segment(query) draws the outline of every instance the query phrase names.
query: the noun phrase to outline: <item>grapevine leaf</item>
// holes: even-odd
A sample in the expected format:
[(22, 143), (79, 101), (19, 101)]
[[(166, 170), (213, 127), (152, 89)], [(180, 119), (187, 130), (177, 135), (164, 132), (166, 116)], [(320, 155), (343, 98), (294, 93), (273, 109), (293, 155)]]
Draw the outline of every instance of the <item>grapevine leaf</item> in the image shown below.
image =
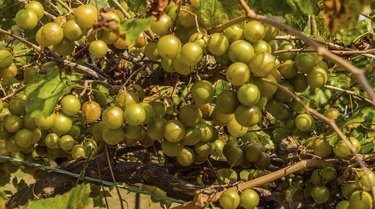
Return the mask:
[(90, 0), (89, 3), (89, 4), (93, 5), (98, 8), (104, 8), (108, 6), (108, 1), (106, 0)]
[(28, 186), (27, 185), (24, 179), (21, 179), (19, 182), (18, 179), (19, 178), (15, 177), (12, 179), (12, 183), (13, 185), (16, 189), (16, 191), (19, 191), (24, 188)]
[(348, 28), (353, 25), (354, 25), (358, 22), (359, 16), (364, 6), (368, 4), (367, 0), (326, 0), (324, 3), (324, 14), (323, 12), (324, 19), (324, 23), (331, 33), (332, 34), (336, 34), (340, 29), (344, 28)]
[(146, 8), (147, 6), (146, 1), (142, 0), (130, 0), (126, 2), (128, 2), (129, 10), (131, 11), (135, 11), (133, 12), (138, 13), (145, 14), (146, 12)]
[(43, 199), (35, 201), (29, 201), (28, 205), (28, 209), (44, 209), (51, 208), (52, 204), (54, 209), (64, 209), (68, 208), (73, 209), (78, 209), (87, 208), (91, 200), (92, 199), (88, 197), (91, 191), (90, 186), (90, 184), (80, 184), (82, 185), (78, 185), (72, 189), (68, 192), (62, 195), (58, 195), (54, 197), (50, 198)]
[(332, 133), (334, 134), (331, 134), (327, 136), (326, 135), (326, 140), (331, 146), (335, 146), (339, 139), (337, 133)]
[(317, 1), (315, 0), (294, 0), (295, 4), (297, 5), (299, 10), (304, 14), (308, 15), (309, 14), (314, 14), (317, 8)]
[(0, 178), (0, 187), (1, 187), (9, 183), (10, 181), (10, 176), (8, 176)]
[(230, 90), (231, 88), (231, 84), (228, 82), (224, 80), (220, 80), (216, 82), (215, 87), (215, 93), (213, 94), (218, 95), (222, 92), (226, 90)]
[(225, 22), (228, 21), (233, 18), (242, 15), (243, 13), (237, 1), (229, 1), (209, 0), (203, 0), (205, 1), (200, 1), (199, 7), (200, 15), (203, 25), (208, 28)]
[(273, 131), (274, 141), (278, 141), (287, 137), (288, 137), (289, 133), (289, 130), (285, 128), (275, 128)]
[(60, 98), (71, 91), (71, 90), (75, 85), (69, 82), (69, 78), (72, 76), (62, 75), (60, 77), (59, 70), (55, 68), (51, 70), (45, 75), (39, 75), (35, 76), (33, 80), (30, 81), (26, 87), (25, 91), (27, 96), (26, 105), (26, 112), (32, 114), (32, 117), (37, 117), (42, 115), (47, 116), (53, 112), (56, 105)]
[(152, 17), (148, 17), (150, 18), (138, 19), (125, 20), (121, 25), (120, 30), (120, 34), (124, 34), (126, 36), (125, 39), (126, 42), (128, 46), (132, 46), (135, 44), (137, 40), (139, 35), (146, 30), (147, 30), (152, 22)]

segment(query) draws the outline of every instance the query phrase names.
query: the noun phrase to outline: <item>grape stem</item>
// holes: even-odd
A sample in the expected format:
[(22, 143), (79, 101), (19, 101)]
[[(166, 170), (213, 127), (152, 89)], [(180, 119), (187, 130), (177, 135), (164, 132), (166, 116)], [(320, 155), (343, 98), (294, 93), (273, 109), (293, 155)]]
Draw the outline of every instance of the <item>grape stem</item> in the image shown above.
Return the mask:
[[(375, 58), (375, 56), (372, 54), (375, 54), (375, 49), (370, 49), (366, 50), (330, 50), (330, 52), (335, 54), (342, 55), (355, 55), (357, 54), (364, 55), (370, 58)], [(272, 53), (276, 54), (292, 52), (317, 52), (317, 50), (313, 49), (299, 48), (297, 49), (278, 50), (277, 50)]]
[[(264, 16), (256, 14), (249, 6), (245, 0), (239, 0), (240, 3), (247, 16), (249, 20), (257, 20), (264, 23), (269, 24), (287, 32), (291, 35), (293, 35), (299, 38), (309, 45), (315, 48), (319, 55), (338, 64), (344, 68), (348, 71), (355, 75), (355, 76), (360, 82), (363, 88), (368, 94), (369, 97), (372, 101), (373, 106), (375, 106), (375, 94), (365, 75), (365, 71), (358, 68), (354, 66), (349, 62), (342, 58), (332, 53), (327, 49), (319, 45), (319, 43), (305, 35), (299, 31), (283, 23), (278, 20)], [(374, 195), (375, 197), (375, 192)]]
[[(236, 189), (237, 191), (241, 191), (263, 185), (267, 183), (272, 182), (283, 177), (299, 171), (304, 169), (316, 167), (321, 166), (325, 164), (330, 164), (338, 160), (333, 159), (329, 160), (313, 159), (309, 159), (305, 160), (302, 160), (297, 163), (278, 170), (269, 174), (265, 175), (249, 181), (242, 183), (227, 189)], [(210, 186), (209, 188), (202, 189), (194, 199), (194, 200), (178, 206), (171, 208), (174, 209), (198, 209), (206, 206), (209, 202), (213, 202), (218, 201), (220, 197), (225, 190), (223, 191), (212, 193)]]
[(371, 104), (372, 104), (372, 101), (366, 97), (363, 96), (354, 91), (340, 88), (335, 86), (327, 85), (323, 86), (328, 89), (336, 91), (345, 93), (350, 94), (359, 98)]
[(129, 19), (132, 18), (131, 16), (122, 6), (117, 0), (112, 0), (112, 1), (120, 10), (124, 15), (125, 17)]

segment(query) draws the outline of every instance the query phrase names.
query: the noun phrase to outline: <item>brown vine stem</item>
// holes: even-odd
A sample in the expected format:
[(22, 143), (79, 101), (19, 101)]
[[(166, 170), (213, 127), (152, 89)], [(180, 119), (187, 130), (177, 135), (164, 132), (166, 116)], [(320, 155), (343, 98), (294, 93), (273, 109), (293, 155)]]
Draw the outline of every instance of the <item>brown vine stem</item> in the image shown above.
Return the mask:
[(354, 66), (346, 60), (332, 53), (325, 48), (319, 45), (319, 43), (303, 34), (299, 31), (283, 23), (278, 20), (264, 16), (256, 14), (249, 6), (245, 0), (239, 0), (242, 7), (246, 13), (246, 16), (250, 19), (257, 20), (269, 24), (278, 28), (284, 30), (290, 34), (296, 36), (302, 40), (309, 45), (313, 47), (317, 50), (317, 53), (325, 58), (330, 60), (338, 64), (356, 76), (363, 88), (368, 94), (369, 97), (372, 101), (374, 107), (375, 105), (375, 94), (371, 86), (367, 80), (365, 75), (365, 71), (358, 68)]
[(5, 30), (1, 28), (0, 29), (0, 33), (7, 35), (15, 39), (16, 39), (21, 42), (28, 45), (34, 49), (34, 51), (38, 52), (39, 54), (42, 53), (42, 49), (38, 46), (17, 35)]
[[(246, 189), (255, 188), (253, 187), (261, 186), (267, 183), (272, 182), (283, 177), (299, 171), (304, 169), (316, 167), (335, 162), (337, 160), (332, 160), (310, 159), (302, 160), (295, 164), (278, 170), (269, 174), (265, 175), (249, 181), (242, 183), (228, 189), (236, 189), (237, 191), (241, 191)], [(194, 200), (178, 206), (171, 208), (174, 209), (196, 209), (204, 207), (208, 202), (213, 202), (218, 201), (223, 192), (224, 191), (213, 193), (212, 195), (211, 191), (209, 194), (205, 193), (204, 188), (194, 199)]]
[[(375, 58), (375, 56), (371, 53), (375, 53), (375, 49), (371, 49), (367, 50), (330, 50), (330, 52), (335, 54), (342, 55), (348, 55), (365, 54), (369, 55), (373, 58)], [(297, 49), (277, 50), (273, 52), (275, 54), (293, 52), (317, 52), (317, 51), (313, 49), (299, 48)]]
[(131, 16), (122, 6), (117, 0), (112, 0), (113, 2), (120, 10), (124, 15), (125, 17), (129, 19), (132, 18)]
[[(273, 82), (273, 81), (268, 79), (262, 78), (262, 80), (273, 85), (275, 85), (280, 89), (286, 93), (292, 98), (303, 106), (306, 110), (308, 112), (314, 115), (325, 122), (329, 125), (330, 125), (332, 129), (336, 132), (340, 139), (342, 139), (349, 148), (351, 152), (354, 155), (355, 159), (358, 163), (367, 176), (369, 176), (369, 172), (368, 169), (360, 156), (356, 150), (349, 141), (344, 134), (339, 128), (336, 123), (335, 120), (330, 119), (307, 105), (296, 95), (292, 92), (286, 87), (277, 83)], [(371, 182), (372, 186), (372, 194), (375, 200), (375, 182)]]
[(371, 104), (373, 104), (371, 100), (363, 96), (358, 94), (357, 92), (350, 90), (344, 89), (337, 87), (329, 85), (325, 85), (324, 87), (328, 89), (341, 92), (345, 93), (350, 94), (359, 98)]

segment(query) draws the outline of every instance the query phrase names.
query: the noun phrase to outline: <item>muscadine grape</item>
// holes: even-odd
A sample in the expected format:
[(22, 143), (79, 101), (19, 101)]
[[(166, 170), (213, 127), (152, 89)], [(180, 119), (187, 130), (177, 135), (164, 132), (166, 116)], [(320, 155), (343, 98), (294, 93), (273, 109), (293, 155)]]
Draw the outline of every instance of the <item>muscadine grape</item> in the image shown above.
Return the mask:
[(250, 71), (248, 67), (245, 63), (239, 62), (235, 62), (228, 67), (226, 71), (226, 77), (229, 82), (233, 85), (238, 86), (245, 84), (249, 80), (250, 76)]
[(9, 66), (10, 67), (4, 68), (0, 68), (0, 78), (5, 79), (11, 79), (16, 77), (17, 73), (17, 68), (15, 64), (14, 63)]
[(122, 109), (118, 107), (112, 106), (114, 107), (108, 107), (103, 111), (102, 118), (103, 124), (108, 128), (112, 129), (116, 129), (120, 128), (123, 125), (124, 121), (124, 114)]
[(182, 57), (180, 53), (178, 56), (173, 59), (172, 58), (172, 62), (173, 70), (178, 73), (182, 75), (188, 75), (194, 70), (194, 66), (189, 65), (184, 62)]
[(236, 120), (239, 124), (243, 126), (250, 127), (256, 124), (261, 121), (262, 114), (258, 107), (257, 106), (249, 107), (243, 105), (239, 105), (241, 106), (238, 106), (235, 112), (235, 116)]
[(202, 80), (194, 83), (191, 89), (191, 93), (192, 97), (196, 104), (203, 104), (208, 103), (212, 100), (214, 92), (213, 86), (212, 85), (209, 81), (203, 80)]
[(301, 52), (303, 53), (298, 54), (295, 58), (295, 64), (299, 71), (303, 73), (308, 73), (312, 71), (317, 64), (317, 60), (315, 56), (311, 53)]
[(60, 55), (63, 56), (71, 55), (74, 52), (75, 46), (74, 42), (71, 41), (66, 39), (63, 39), (61, 42), (56, 45), (54, 45), (52, 49)]
[[(161, 62), (162, 69), (167, 72), (169, 73), (174, 72), (176, 72), (174, 67), (173, 66), (173, 60), (171, 59), (166, 59), (162, 58), (160, 62)], [(177, 64), (176, 65), (177, 69), (178, 68), (180, 64), (181, 63)]]
[(172, 35), (166, 35), (162, 37), (161, 37), (158, 42), (157, 44), (157, 48), (159, 55), (163, 58), (169, 59), (174, 58), (180, 53), (181, 49), (181, 42), (176, 36)]
[(181, 25), (186, 28), (191, 28), (195, 26), (196, 25), (195, 16), (198, 15), (199, 15), (199, 11), (195, 8), (190, 6), (182, 6), (179, 13), (178, 14), (178, 18), (180, 25)]
[(329, 201), (328, 200), (330, 196), (329, 189), (325, 186), (315, 186), (311, 191), (311, 195), (315, 202), (319, 203), (323, 203), (327, 201)]
[(240, 196), (240, 204), (243, 208), (247, 209), (251, 209), (256, 207), (259, 203), (259, 196), (256, 191), (255, 191), (251, 189), (247, 189), (243, 191), (242, 192)]
[(216, 101), (215, 100), (217, 110), (225, 114), (229, 114), (234, 113), (238, 105), (240, 105), (240, 103), (237, 98), (237, 93), (231, 90), (226, 90), (222, 92), (217, 96)]
[(336, 108), (330, 107), (331, 108), (327, 108), (324, 112), (324, 115), (329, 118), (333, 120), (337, 119), (340, 113), (339, 112)]
[(261, 52), (268, 53), (272, 53), (272, 49), (269, 43), (265, 41), (262, 40), (258, 41), (258, 42), (254, 44), (254, 49), (255, 53), (263, 53)]
[(81, 103), (78, 97), (75, 96), (71, 94), (68, 94), (62, 98), (60, 102), (62, 110), (63, 113), (70, 116), (73, 116), (79, 112), (81, 108)]
[(160, 59), (160, 57), (157, 47), (158, 42), (148, 42), (148, 43), (145, 48), (145, 52), (144, 53), (147, 58), (151, 60), (155, 61), (159, 59)]
[(243, 38), (243, 30), (239, 25), (235, 25), (233, 26), (232, 26), (224, 30), (224, 34), (228, 39), (230, 43), (231, 41), (231, 43), (237, 40), (239, 40)]
[(63, 30), (58, 24), (50, 22), (50, 23), (45, 24), (41, 29), (41, 35), (40, 33), (42, 43), (40, 44), (43, 46), (57, 45), (59, 43), (63, 40), (64, 35)]
[(245, 39), (253, 43), (254, 43), (264, 38), (265, 34), (265, 29), (264, 25), (261, 22), (254, 20), (247, 22), (244, 27), (244, 35)]
[(326, 83), (328, 79), (328, 75), (325, 69), (321, 67), (317, 67), (315, 68), (307, 74), (306, 78), (309, 85), (314, 88), (318, 88), (322, 87)]
[(190, 166), (194, 161), (194, 154), (193, 150), (192, 150), (189, 148), (183, 148), (182, 150), (176, 158), (177, 161), (180, 165), (185, 166)]
[(40, 2), (36, 1), (31, 1), (25, 5), (25, 8), (32, 11), (37, 15), (38, 19), (41, 19), (43, 17), (44, 13), (44, 8), (42, 4)]
[(228, 189), (224, 191), (220, 197), (219, 201), (220, 205), (223, 209), (234, 209), (238, 207), (240, 203), (240, 197), (236, 190), (234, 189)]
[(293, 84), (293, 90), (294, 88), (295, 92), (302, 92), (306, 90), (308, 86), (307, 80), (305, 75), (304, 75), (300, 73), (298, 73), (291, 81), (292, 86)]
[(160, 36), (161, 36), (165, 35), (169, 33), (169, 29), (172, 27), (173, 23), (173, 21), (171, 17), (165, 14), (164, 14), (160, 16), (158, 20), (151, 23), (150, 28), (154, 33)]
[(242, 40), (239, 40), (235, 41), (230, 45), (227, 53), (229, 58), (232, 62), (238, 62), (249, 63), (251, 59), (254, 55), (254, 49), (252, 45), (246, 41)]
[(324, 159), (325, 158), (329, 156), (332, 152), (332, 148), (329, 143), (325, 141), (325, 139), (321, 137), (319, 137), (315, 139), (312, 146), (314, 154)]
[(119, 143), (124, 140), (124, 129), (122, 128), (112, 129), (105, 127), (104, 128), (102, 134), (102, 138), (104, 142), (110, 145), (115, 145)]
[(256, 53), (252, 58), (249, 64), (249, 67), (252, 74), (257, 77), (264, 77), (271, 73), (271, 72), (274, 68), (276, 65), (276, 58), (272, 55), (268, 53)]
[(183, 148), (183, 144), (181, 143), (174, 143), (167, 140), (163, 140), (163, 142), (161, 144), (162, 150), (164, 154), (170, 157), (176, 157), (182, 152)]
[(201, 120), (203, 116), (201, 110), (197, 107), (193, 105), (185, 105), (179, 110), (178, 114), (178, 118), (184, 125), (188, 127), (192, 127), (198, 124)]
[(182, 140), (185, 134), (186, 130), (184, 125), (178, 120), (169, 120), (165, 125), (163, 130), (164, 130), (164, 138), (171, 142), (176, 143)]
[(146, 119), (146, 112), (142, 105), (138, 104), (131, 104), (125, 108), (124, 115), (125, 121), (129, 124), (134, 126), (141, 125)]
[(240, 124), (238, 122), (235, 117), (227, 123), (227, 127), (228, 131), (229, 132), (231, 136), (236, 137), (240, 137), (246, 134), (248, 130), (248, 127), (243, 126)]
[(295, 125), (298, 130), (303, 131), (310, 131), (314, 124), (314, 119), (310, 115), (303, 113), (304, 114), (299, 114), (295, 119)]
[(291, 79), (297, 75), (298, 71), (298, 70), (295, 65), (293, 60), (287, 60), (285, 61), (279, 65), (278, 70), (284, 78), (289, 79)]
[(97, 41), (92, 41), (89, 46), (89, 50), (90, 54), (96, 58), (103, 58), (107, 53), (108, 48), (106, 43), (104, 41), (100, 40), (95, 40)]
[(87, 101), (82, 105), (82, 109), (81, 109), (83, 117), (87, 123), (93, 123), (100, 119), (101, 113), (101, 108), (99, 104), (97, 102), (93, 101)]
[(0, 50), (0, 69), (7, 68), (13, 63), (13, 57), (11, 53), (7, 50)]
[(66, 135), (62, 136), (59, 140), (59, 144), (60, 148), (64, 150), (64, 151), (68, 151), (72, 150), (75, 144), (75, 141), (72, 136), (68, 135)]
[[(293, 60), (295, 58), (296, 54), (296, 52), (282, 52), (284, 53), (279, 53), (277, 54), (278, 58), (282, 61), (289, 60)], [(292, 44), (288, 42), (283, 42), (278, 48), (277, 50), (291, 50), (295, 48), (296, 47)]]
[(51, 128), (52, 131), (59, 135), (63, 135), (65, 134), (71, 129), (72, 125), (72, 120), (68, 117), (62, 114), (56, 114), (53, 126)]
[(260, 98), (260, 92), (257, 86), (253, 84), (249, 83), (243, 85), (238, 89), (237, 96), (238, 100), (242, 105), (249, 106), (253, 106), (257, 104)]
[(98, 13), (96, 7), (92, 5), (82, 5), (74, 9), (74, 19), (79, 26), (83, 29), (88, 29), (92, 27), (96, 21), (98, 17)]
[(184, 63), (191, 66), (191, 65), (195, 65), (199, 63), (201, 60), (203, 55), (203, 51), (199, 44), (189, 42), (185, 44), (184, 44), (181, 50), (181, 58)]
[(218, 56), (224, 55), (227, 51), (229, 47), (229, 42), (227, 37), (222, 33), (215, 33), (210, 36), (207, 46), (208, 51), (212, 54)]
[(36, 13), (31, 10), (27, 9), (22, 9), (17, 12), (15, 19), (17, 25), (22, 28), (28, 30), (35, 28), (38, 22), (38, 17)]

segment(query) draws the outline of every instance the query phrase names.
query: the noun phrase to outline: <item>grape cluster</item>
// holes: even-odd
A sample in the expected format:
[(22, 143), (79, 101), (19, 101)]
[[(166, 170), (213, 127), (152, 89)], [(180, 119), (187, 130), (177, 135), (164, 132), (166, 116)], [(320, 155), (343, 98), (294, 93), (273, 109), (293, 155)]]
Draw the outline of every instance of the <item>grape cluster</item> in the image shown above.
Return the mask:
[[(84, 53), (97, 63), (104, 62), (103, 66), (110, 65), (110, 56), (122, 57), (124, 50), (135, 57), (148, 61), (163, 70), (164, 76), (177, 76), (184, 87), (184, 97), (177, 102), (160, 94), (151, 95), (152, 89), (143, 87), (132, 81), (118, 92), (113, 92), (100, 85), (91, 85), (88, 93), (84, 95), (79, 87), (61, 97), (53, 113), (47, 116), (28, 112), (26, 106), (29, 101), (23, 91), (0, 105), (0, 155), (49, 164), (48, 159), (65, 161), (95, 155), (105, 144), (111, 147), (134, 146), (153, 147), (162, 161), (185, 167), (195, 164), (203, 164), (209, 159), (227, 162), (230, 170), (217, 170), (216, 177), (224, 181), (215, 183), (231, 183), (226, 176), (237, 168), (267, 170), (271, 165), (271, 150), (265, 141), (252, 139), (249, 134), (275, 124), (286, 127), (291, 134), (308, 134), (317, 128), (316, 119), (286, 92), (275, 84), (282, 85), (294, 94), (303, 94), (306, 90), (324, 87), (328, 79), (328, 64), (315, 52), (297, 51), (296, 42), (272, 40), (281, 32), (272, 26), (253, 20), (227, 28), (222, 31), (209, 34), (200, 19), (198, 7), (199, 1), (190, 0), (191, 4), (179, 6), (171, 2), (159, 18), (154, 18), (148, 30), (140, 33), (134, 46), (127, 43), (126, 35), (119, 33), (120, 24), (126, 20), (120, 11), (110, 8), (99, 9), (92, 5), (79, 5), (67, 14), (36, 28), (41, 21), (45, 12), (42, 4), (37, 1), (30, 1), (15, 17), (16, 25), (24, 30), (37, 30), (34, 42), (43, 48), (48, 48), (64, 58), (82, 63), (77, 54)], [(354, 183), (345, 183), (342, 187), (342, 200), (335, 208), (350, 208), (363, 204), (371, 209), (373, 201), (369, 192), (371, 188), (369, 179), (360, 171), (355, 176)], [(310, 186), (305, 189), (317, 204), (329, 202), (330, 195), (329, 186), (338, 175), (334, 167), (323, 167), (312, 171)], [(256, 191), (251, 189), (240, 191), (229, 189), (224, 191), (219, 201), (220, 206), (225, 209), (244, 208), (255, 208), (259, 203), (259, 197)], [(312, 141), (311, 152), (321, 158), (327, 158), (333, 153), (342, 160), (352, 155), (344, 141), (339, 141), (333, 146), (322, 136), (318, 136)], [(0, 53), (0, 78), (4, 80), (17, 78), (17, 69), (10, 51), (2, 49)], [(46, 62), (23, 70), (20, 83), (28, 85), (37, 74), (61, 67), (52, 62)], [(20, 168), (26, 172), (37, 173), (18, 163), (0, 161), (0, 176), (8, 175)], [(341, 113), (332, 107), (325, 110), (324, 115), (331, 119), (337, 119)], [(152, 193), (166, 195), (161, 189), (140, 184), (139, 187)], [(350, 142), (356, 150), (360, 151), (360, 142), (352, 136)], [(123, 1), (122, 6), (132, 16), (136, 16)], [(220, 82), (209, 79), (212, 74), (220, 75)], [(168, 205), (166, 201), (153, 197), (153, 201)], [(200, 172), (197, 182), (204, 183)], [(72, 73), (64, 70), (62, 74)], [(374, 174), (370, 171), (372, 179)]]

